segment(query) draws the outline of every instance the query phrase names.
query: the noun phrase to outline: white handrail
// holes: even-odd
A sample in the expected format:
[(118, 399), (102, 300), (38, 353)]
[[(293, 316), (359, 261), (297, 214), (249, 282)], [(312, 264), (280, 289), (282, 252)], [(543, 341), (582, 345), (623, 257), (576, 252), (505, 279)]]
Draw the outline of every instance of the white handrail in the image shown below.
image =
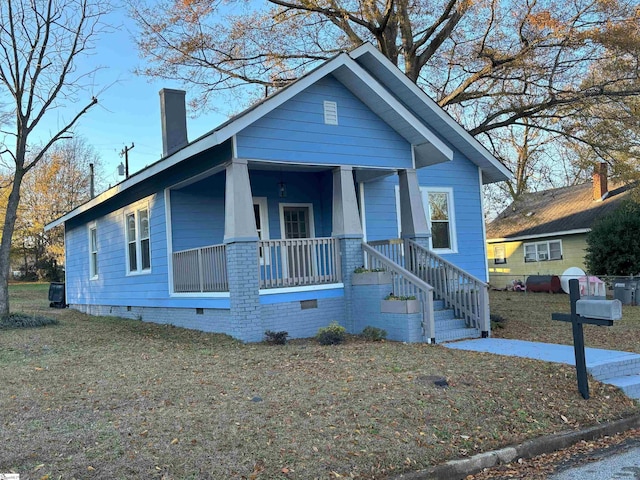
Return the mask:
[(434, 288), (422, 279), (393, 260), (366, 243), (363, 243), (363, 251), (369, 268), (383, 268), (391, 273), (392, 279), (393, 295), (401, 297), (406, 297), (415, 296), (421, 303), (423, 335), (425, 340), (435, 343), (435, 324), (433, 302), (433, 294)]
[(447, 307), (453, 308), (458, 318), (463, 318), (468, 326), (478, 328), (484, 336), (488, 336), (490, 331), (490, 319), (488, 289), (487, 283), (468, 273), (412, 240), (408, 239), (404, 250), (408, 257), (405, 262), (414, 273), (433, 286), (437, 298), (442, 299)]

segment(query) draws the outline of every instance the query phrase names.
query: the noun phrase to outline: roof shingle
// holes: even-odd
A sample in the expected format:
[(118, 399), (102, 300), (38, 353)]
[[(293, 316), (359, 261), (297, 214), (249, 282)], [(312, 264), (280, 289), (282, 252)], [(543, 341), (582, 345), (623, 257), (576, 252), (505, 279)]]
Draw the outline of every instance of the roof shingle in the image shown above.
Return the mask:
[(617, 208), (624, 199), (628, 197), (633, 185), (616, 184), (603, 201), (593, 201), (593, 187), (591, 182), (583, 184), (524, 194), (519, 200), (515, 201), (488, 224), (486, 234), (488, 239), (509, 238), (524, 236), (541, 235), (580, 229), (590, 229), (597, 218), (610, 212)]

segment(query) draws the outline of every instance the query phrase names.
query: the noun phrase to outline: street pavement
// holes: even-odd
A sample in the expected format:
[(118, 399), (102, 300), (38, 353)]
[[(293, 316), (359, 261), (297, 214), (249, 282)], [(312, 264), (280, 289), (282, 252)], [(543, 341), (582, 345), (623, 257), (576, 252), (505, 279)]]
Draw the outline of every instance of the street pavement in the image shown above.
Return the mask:
[(635, 441), (632, 446), (628, 446), (624, 448), (604, 452), (591, 456), (595, 460), (585, 464), (577, 465), (548, 476), (546, 480), (640, 480), (640, 441)]

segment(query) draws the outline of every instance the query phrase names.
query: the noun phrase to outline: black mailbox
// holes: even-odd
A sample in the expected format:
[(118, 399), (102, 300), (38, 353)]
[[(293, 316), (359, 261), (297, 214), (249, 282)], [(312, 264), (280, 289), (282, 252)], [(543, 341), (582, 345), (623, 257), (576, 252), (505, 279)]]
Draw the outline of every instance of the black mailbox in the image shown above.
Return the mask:
[(66, 306), (65, 283), (61, 282), (51, 282), (48, 294), (48, 299), (50, 302), (50, 307), (55, 308), (65, 308)]

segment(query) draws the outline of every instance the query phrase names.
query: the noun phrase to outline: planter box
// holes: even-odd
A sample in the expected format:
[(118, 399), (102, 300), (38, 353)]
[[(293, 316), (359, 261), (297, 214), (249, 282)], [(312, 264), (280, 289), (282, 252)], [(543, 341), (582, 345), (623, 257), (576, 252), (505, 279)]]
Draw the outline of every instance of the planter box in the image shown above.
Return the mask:
[(416, 299), (414, 300), (382, 300), (381, 305), (381, 313), (407, 314), (412, 314), (420, 312), (420, 301)]
[(391, 284), (391, 273), (387, 271), (382, 271), (380, 272), (372, 272), (354, 273), (352, 276), (352, 285), (376, 285)]

